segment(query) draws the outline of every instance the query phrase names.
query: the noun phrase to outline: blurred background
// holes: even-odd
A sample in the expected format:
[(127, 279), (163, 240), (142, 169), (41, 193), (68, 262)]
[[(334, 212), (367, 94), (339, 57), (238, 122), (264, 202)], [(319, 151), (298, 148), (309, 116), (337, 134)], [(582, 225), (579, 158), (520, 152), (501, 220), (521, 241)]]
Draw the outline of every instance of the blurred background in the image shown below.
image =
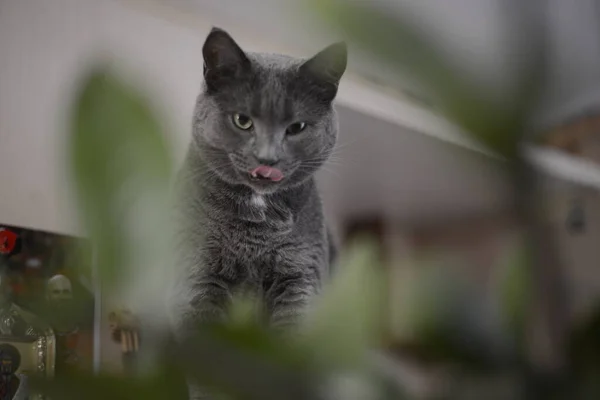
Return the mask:
[[(191, 115), (202, 80), (202, 42), (213, 25), (227, 30), (245, 50), (308, 56), (344, 36), (324, 23), (305, 1), (279, 0), (2, 0), (0, 4), (0, 223), (65, 234), (84, 235), (72, 203), (64, 150), (71, 102), (85, 70), (98, 61), (115, 64), (128, 80), (142, 86), (165, 125), (174, 156), (180, 162), (190, 138)], [(512, 186), (503, 170), (505, 161), (482, 148), (439, 112), (427, 92), (409, 77), (400, 76), (365, 50), (350, 45), (349, 68), (341, 83), (336, 106), (341, 120), (337, 158), (320, 173), (319, 180), (329, 219), (342, 241), (368, 231), (383, 243), (382, 251), (400, 281), (416, 267), (407, 260), (432, 251), (460, 266), (460, 270), (484, 289), (493, 283), (496, 262), (518, 235), (519, 224), (514, 215)], [(541, 138), (537, 146), (552, 148), (572, 159), (588, 159), (588, 173), (600, 159), (600, 0), (547, 0), (542, 11), (548, 47), (542, 95), (528, 121), (530, 133)], [(514, 18), (521, 6), (519, 1), (485, 0), (377, 0), (371, 5), (408, 18), (457, 66), (498, 97), (511, 92), (514, 75), (525, 52), (515, 50), (520, 42)], [(549, 157), (548, 171), (563, 171), (546, 180), (543, 208), (549, 210), (565, 270), (566, 282), (573, 287), (572, 316), (584, 313), (600, 294), (600, 180), (597, 175), (583, 181), (564, 179), (574, 167)], [(118, 368), (120, 348), (106, 339), (99, 352), (100, 364)], [(102, 297), (103, 309), (113, 307), (109, 295)], [(101, 334), (108, 339), (110, 332), (105, 320)]]

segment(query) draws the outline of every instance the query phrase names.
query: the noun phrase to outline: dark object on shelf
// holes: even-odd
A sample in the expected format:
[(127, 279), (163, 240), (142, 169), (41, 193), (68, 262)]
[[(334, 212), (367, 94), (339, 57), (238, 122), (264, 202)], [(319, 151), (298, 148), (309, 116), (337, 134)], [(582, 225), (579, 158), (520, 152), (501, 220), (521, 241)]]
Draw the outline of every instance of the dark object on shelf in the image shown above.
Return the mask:
[(569, 211), (566, 222), (568, 231), (574, 234), (580, 234), (584, 232), (586, 227), (586, 218), (584, 205), (582, 199), (577, 199), (573, 201), (573, 202)]

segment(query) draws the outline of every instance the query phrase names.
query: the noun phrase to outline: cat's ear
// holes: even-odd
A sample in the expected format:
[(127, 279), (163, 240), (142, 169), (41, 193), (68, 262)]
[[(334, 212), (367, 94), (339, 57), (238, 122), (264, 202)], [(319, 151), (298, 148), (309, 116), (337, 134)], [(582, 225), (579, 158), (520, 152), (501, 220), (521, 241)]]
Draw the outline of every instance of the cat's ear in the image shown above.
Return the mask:
[(205, 80), (209, 88), (214, 88), (218, 87), (219, 83), (227, 79), (234, 79), (239, 76), (250, 68), (250, 61), (244, 52), (227, 32), (219, 28), (213, 27), (211, 31), (207, 37), (203, 46), (204, 70), (204, 74)]
[(300, 67), (300, 72), (311, 77), (324, 85), (329, 86), (332, 91), (332, 100), (337, 92), (338, 85), (347, 67), (347, 46), (345, 42), (339, 42), (329, 46), (305, 62)]

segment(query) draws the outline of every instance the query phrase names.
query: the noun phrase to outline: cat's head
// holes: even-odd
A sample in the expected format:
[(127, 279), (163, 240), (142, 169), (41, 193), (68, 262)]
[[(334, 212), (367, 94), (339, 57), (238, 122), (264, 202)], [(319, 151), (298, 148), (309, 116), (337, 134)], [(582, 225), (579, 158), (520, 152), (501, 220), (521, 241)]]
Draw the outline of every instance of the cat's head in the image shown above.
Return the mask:
[(194, 119), (194, 140), (208, 166), (223, 179), (233, 184), (244, 184), (261, 193), (270, 193), (282, 188), (294, 186), (310, 177), (328, 158), (334, 147), (337, 135), (337, 119), (332, 103), (337, 93), (338, 84), (346, 68), (347, 52), (345, 43), (335, 43), (311, 58), (302, 60), (280, 55), (273, 55), (244, 52), (226, 32), (214, 27), (206, 39), (203, 49), (205, 86), (198, 99)]

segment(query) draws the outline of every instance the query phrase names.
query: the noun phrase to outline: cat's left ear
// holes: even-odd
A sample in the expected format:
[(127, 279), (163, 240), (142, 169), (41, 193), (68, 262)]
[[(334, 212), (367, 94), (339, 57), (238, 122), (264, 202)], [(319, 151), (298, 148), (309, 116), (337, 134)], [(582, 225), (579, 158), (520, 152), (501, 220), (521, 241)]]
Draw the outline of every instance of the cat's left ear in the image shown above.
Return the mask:
[(228, 33), (214, 26), (207, 37), (203, 47), (204, 71), (205, 81), (210, 89), (217, 89), (221, 83), (240, 77), (243, 73), (249, 70), (251, 64), (248, 58), (244, 52)]
[(347, 67), (347, 46), (345, 42), (338, 42), (327, 47), (301, 65), (300, 69), (301, 71), (312, 75), (322, 81), (337, 86)]

